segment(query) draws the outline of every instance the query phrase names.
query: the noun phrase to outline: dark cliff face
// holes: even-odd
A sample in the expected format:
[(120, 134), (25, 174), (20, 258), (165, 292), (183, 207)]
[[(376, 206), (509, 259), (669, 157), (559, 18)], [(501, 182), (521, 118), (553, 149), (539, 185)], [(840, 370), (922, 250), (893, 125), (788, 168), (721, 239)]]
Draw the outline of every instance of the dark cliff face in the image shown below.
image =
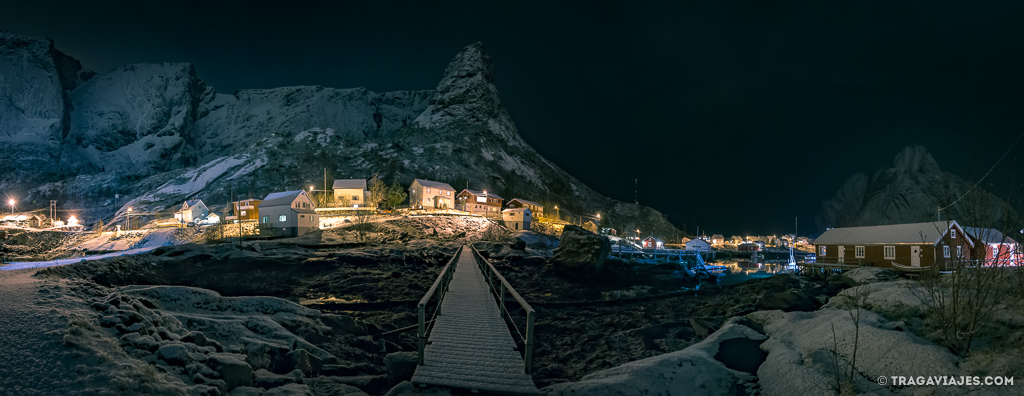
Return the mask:
[[(971, 190), (972, 183), (942, 170), (924, 146), (915, 145), (904, 148), (895, 158), (891, 167), (876, 170), (869, 176), (859, 173), (851, 177), (832, 198), (822, 203), (822, 210), (816, 218), (818, 228), (866, 226), (921, 222), (937, 220), (939, 216), (973, 224), (981, 223), (991, 225), (999, 223), (1009, 210), (1003, 201), (980, 189)], [(945, 208), (942, 213), (938, 213), (938, 208)], [(947, 208), (953, 202), (957, 203)]]
[[(8, 34), (0, 37), (0, 69), (30, 75), (51, 104), (37, 112), (53, 119), (44, 128), (23, 119), (0, 118), (0, 122), (15, 125), (22, 137), (0, 136), (0, 145), (11, 148), (6, 155), (9, 160), (32, 161), (8, 180), (36, 200), (59, 199), (101, 209), (96, 216), (109, 216), (128, 204), (158, 212), (188, 197), (201, 197), (212, 205), (227, 201), (231, 195), (260, 197), (270, 192), (322, 184), (324, 168), (330, 178), (368, 178), (374, 174), (409, 185), (414, 177), (436, 180), (461, 188), (485, 189), (501, 194), (505, 199), (522, 198), (561, 208), (561, 214), (601, 215), (607, 226), (640, 227), (668, 237), (678, 231), (653, 209), (606, 199), (543, 157), (521, 138), (499, 95), (493, 62), (480, 42), (463, 48), (447, 66), (435, 90), (376, 93), (363, 88), (341, 89), (310, 86), (238, 91), (232, 95), (219, 94), (199, 79), (193, 66), (185, 63), (127, 65), (98, 75), (83, 70), (78, 62), (54, 49), (48, 40), (30, 41)], [(17, 143), (27, 135), (46, 144), (44, 150)], [(18, 61), (26, 50), (39, 61), (27, 64)], [(40, 101), (27, 97), (17, 99), (13, 107)], [(0, 103), (0, 115), (22, 113), (18, 108), (5, 111)], [(130, 198), (118, 200), (115, 208), (114, 193)]]

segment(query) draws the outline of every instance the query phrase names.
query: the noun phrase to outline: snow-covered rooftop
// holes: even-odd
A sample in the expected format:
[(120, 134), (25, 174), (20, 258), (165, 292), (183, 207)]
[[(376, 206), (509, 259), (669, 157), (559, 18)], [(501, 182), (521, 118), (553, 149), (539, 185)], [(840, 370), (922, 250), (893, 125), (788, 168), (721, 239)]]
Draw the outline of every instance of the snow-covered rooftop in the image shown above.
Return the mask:
[(503, 198), (493, 193), (487, 193), (483, 191), (477, 190), (467, 189), (465, 189), (461, 192), (467, 192), (475, 196), (489, 197), (492, 198), (503, 199)]
[(544, 206), (536, 202), (523, 199), (519, 198), (515, 198), (511, 200), (508, 202), (515, 201), (519, 202), (523, 204), (536, 206), (540, 207)]
[(333, 185), (332, 189), (361, 189), (365, 190), (367, 186), (366, 179), (335, 179)]
[(852, 245), (859, 244), (865, 245), (870, 244), (936, 244), (952, 225), (960, 226), (955, 222), (939, 221), (931, 222), (859, 227), (835, 228), (827, 231), (814, 240), (813, 244), (848, 244)]
[(277, 192), (268, 194), (260, 204), (260, 208), (284, 205), (290, 206), (297, 196), (305, 193), (304, 190), (295, 190), (293, 191)]
[(1017, 242), (1008, 236), (1005, 235), (998, 230), (990, 228), (970, 227), (966, 227), (964, 231), (984, 243), (1016, 244)]
[(456, 190), (449, 185), (450, 184), (440, 182), (432, 181), (421, 179), (415, 179), (415, 183), (416, 182), (425, 187), (435, 188), (440, 189), (454, 191)]

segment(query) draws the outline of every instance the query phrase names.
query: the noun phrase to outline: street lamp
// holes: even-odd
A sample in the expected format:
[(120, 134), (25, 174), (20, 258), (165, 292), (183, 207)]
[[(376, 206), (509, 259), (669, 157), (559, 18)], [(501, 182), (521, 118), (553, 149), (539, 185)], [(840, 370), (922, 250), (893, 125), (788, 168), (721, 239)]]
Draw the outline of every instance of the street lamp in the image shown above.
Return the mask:
[(560, 221), (559, 209), (557, 205), (555, 206), (556, 212), (556, 218)]
[(132, 210), (132, 209), (130, 206), (127, 210), (126, 221), (126, 231), (129, 230), (130, 230), (130, 214)]
[(14, 213), (14, 209), (15, 201), (13, 199), (9, 199), (9, 202), (8, 202), (11, 207), (12, 212), (12, 216)]

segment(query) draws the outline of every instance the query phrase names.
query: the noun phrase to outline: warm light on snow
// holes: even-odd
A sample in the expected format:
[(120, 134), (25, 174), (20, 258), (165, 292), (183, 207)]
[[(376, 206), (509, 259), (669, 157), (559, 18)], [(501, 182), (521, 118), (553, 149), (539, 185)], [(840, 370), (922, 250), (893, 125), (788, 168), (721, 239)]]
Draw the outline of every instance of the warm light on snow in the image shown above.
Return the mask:
[(78, 220), (73, 216), (72, 216), (68, 219), (67, 224), (70, 226), (77, 226), (78, 224)]

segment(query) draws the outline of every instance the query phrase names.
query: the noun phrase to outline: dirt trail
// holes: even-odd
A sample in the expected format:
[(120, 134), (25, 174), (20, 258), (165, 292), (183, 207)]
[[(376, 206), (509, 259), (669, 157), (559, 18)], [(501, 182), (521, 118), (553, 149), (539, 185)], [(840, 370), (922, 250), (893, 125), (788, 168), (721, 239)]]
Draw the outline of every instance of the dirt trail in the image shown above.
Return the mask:
[(48, 282), (32, 276), (37, 270), (0, 271), (0, 394), (32, 395), (37, 394), (72, 394), (76, 389), (74, 368), (70, 367), (67, 350), (63, 344), (62, 335), (68, 328), (68, 320), (54, 308), (56, 302), (50, 301)]

